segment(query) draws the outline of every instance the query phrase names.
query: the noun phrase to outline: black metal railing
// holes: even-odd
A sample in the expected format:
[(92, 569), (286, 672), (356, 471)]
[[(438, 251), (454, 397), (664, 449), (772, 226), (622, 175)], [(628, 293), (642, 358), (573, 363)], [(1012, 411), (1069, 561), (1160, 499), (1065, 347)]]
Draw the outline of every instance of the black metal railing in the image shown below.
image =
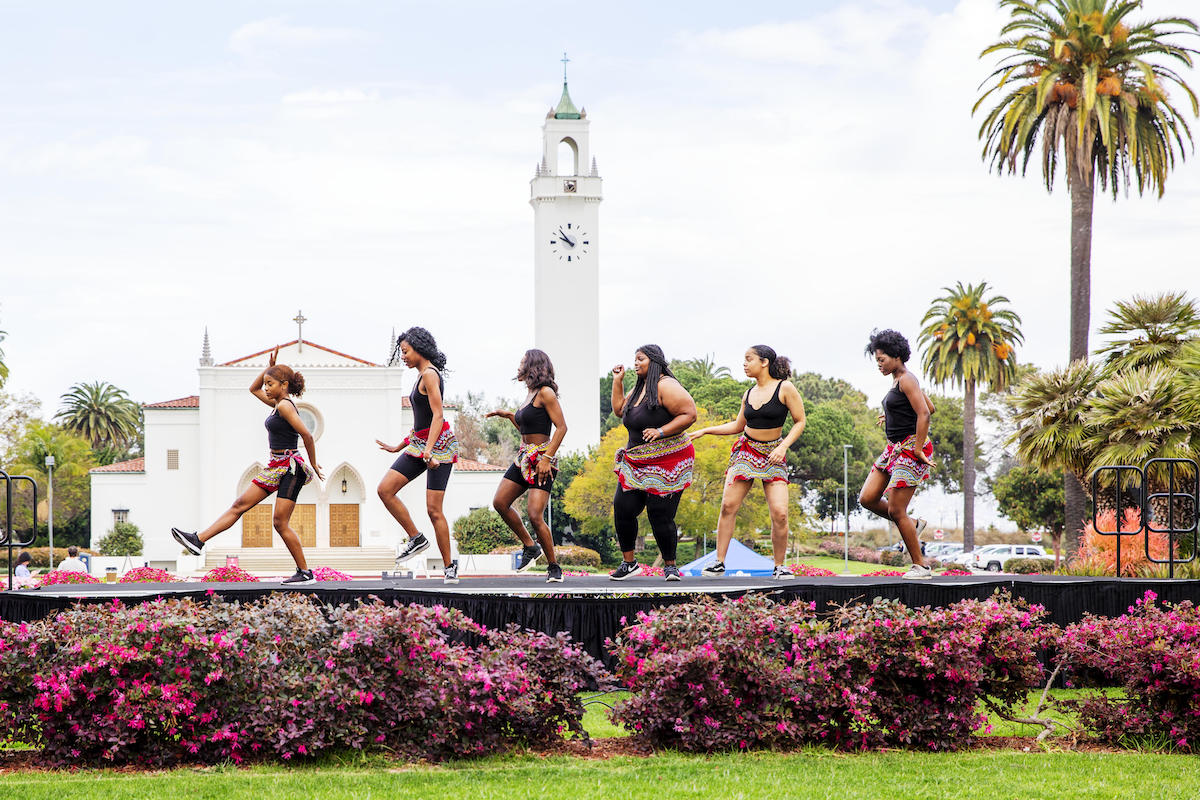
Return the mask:
[[(37, 493), (37, 485), (33, 478), (22, 475), (9, 475), (5, 470), (0, 470), (0, 479), (4, 484), (4, 526), (0, 533), (0, 545), (8, 548), (8, 588), (13, 588), (15, 563), (13, 552), (14, 548), (23, 548), (32, 545), (36, 537)], [(32, 494), (31, 513), (33, 518), (28, 540), (19, 539), (13, 525), (13, 486), (15, 482), (27, 481), (32, 486)]]
[[(1116, 535), (1116, 576), (1121, 576), (1121, 537), (1142, 534), (1147, 561), (1159, 564), (1167, 564), (1169, 577), (1174, 578), (1175, 565), (1189, 563), (1197, 559), (1200, 530), (1200, 467), (1194, 459), (1174, 458), (1153, 458), (1140, 467), (1121, 465), (1099, 467), (1092, 473), (1093, 527), (1098, 535)], [(1115, 531), (1102, 530), (1099, 520), (1102, 492), (1108, 493), (1110, 487), (1101, 488), (1101, 478), (1104, 474), (1113, 476), (1111, 489), (1116, 517)], [(1151, 553), (1150, 533), (1168, 535), (1167, 558), (1157, 558)], [(1124, 510), (1136, 507), (1140, 513), (1139, 528), (1132, 530), (1123, 530)], [(1176, 538), (1189, 535), (1191, 539), (1188, 558), (1179, 558)], [(1153, 505), (1166, 500), (1166, 527), (1159, 527)], [(1150, 485), (1166, 486), (1167, 491), (1149, 492)], [(1122, 484), (1125, 476), (1137, 479), (1135, 490), (1132, 481)], [(1165, 471), (1165, 482), (1160, 474)]]

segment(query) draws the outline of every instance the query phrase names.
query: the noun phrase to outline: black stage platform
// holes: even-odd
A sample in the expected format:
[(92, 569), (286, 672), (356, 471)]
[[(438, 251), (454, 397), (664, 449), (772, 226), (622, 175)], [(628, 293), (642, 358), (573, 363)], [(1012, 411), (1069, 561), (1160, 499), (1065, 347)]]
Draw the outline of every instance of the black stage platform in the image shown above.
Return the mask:
[(1045, 606), (1052, 621), (1063, 626), (1080, 620), (1084, 613), (1118, 617), (1149, 589), (1165, 602), (1191, 601), (1200, 605), (1200, 581), (1004, 575), (947, 576), (916, 582), (890, 577), (822, 577), (778, 581), (767, 578), (686, 578), (679, 582), (667, 582), (660, 578), (633, 578), (616, 583), (603, 576), (569, 578), (562, 584), (548, 584), (537, 573), (513, 577), (465, 578), (458, 585), (443, 585), (440, 579), (376, 579), (321, 583), (292, 589), (270, 582), (244, 583), (102, 584), (0, 592), (0, 619), (12, 622), (37, 620), (77, 602), (96, 603), (118, 599), (129, 604), (164, 597), (206, 598), (212, 592), (230, 600), (252, 600), (274, 591), (305, 592), (328, 604), (355, 603), (372, 596), (391, 602), (442, 605), (459, 609), (477, 622), (495, 629), (511, 623), (552, 634), (565, 630), (594, 655), (603, 657), (604, 641), (620, 629), (622, 616), (632, 621), (638, 611), (695, 599), (699, 596), (734, 597), (749, 592), (768, 592), (782, 601), (814, 601), (819, 612), (834, 604), (869, 602), (875, 598), (897, 599), (910, 606), (944, 606), (966, 598), (984, 599), (998, 589), (1007, 589), (1014, 597)]

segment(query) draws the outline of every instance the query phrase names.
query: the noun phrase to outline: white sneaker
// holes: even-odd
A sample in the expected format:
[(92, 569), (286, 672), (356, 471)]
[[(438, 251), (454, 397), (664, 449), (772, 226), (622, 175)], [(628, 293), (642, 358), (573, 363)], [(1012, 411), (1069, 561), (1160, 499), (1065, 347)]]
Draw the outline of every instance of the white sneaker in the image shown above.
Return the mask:
[(919, 539), (923, 532), (926, 528), (928, 524), (927, 520), (921, 518), (917, 518), (914, 520), (915, 524), (917, 538)]
[(932, 578), (932, 571), (929, 567), (913, 564), (907, 572), (902, 577), (902, 579), (915, 580), (928, 579)]

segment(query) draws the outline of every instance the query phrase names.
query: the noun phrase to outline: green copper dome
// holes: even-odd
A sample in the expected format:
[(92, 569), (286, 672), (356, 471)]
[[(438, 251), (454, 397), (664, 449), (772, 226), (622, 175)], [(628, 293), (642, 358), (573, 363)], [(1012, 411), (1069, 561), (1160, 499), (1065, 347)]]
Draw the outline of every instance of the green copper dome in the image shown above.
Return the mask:
[(564, 80), (563, 90), (562, 95), (554, 113), (554, 119), (581, 119), (581, 115), (579, 111), (575, 106), (570, 98), (567, 86), (567, 82)]

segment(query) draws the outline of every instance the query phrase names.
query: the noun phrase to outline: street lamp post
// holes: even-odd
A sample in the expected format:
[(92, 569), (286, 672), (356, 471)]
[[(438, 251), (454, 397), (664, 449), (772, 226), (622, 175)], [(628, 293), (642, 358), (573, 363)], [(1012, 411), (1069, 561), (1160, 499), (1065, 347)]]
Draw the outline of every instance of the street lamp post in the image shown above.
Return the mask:
[(54, 567), (53, 517), (53, 469), (56, 463), (53, 455), (47, 455), (44, 462), (47, 469), (48, 479), (48, 528), (49, 550), (49, 566), (52, 571)]
[(848, 483), (848, 452), (853, 446), (849, 444), (843, 444), (844, 479), (843, 484), (843, 497), (845, 516), (844, 557), (844, 572), (849, 575), (848, 560), (848, 538), (850, 529), (849, 516)]

